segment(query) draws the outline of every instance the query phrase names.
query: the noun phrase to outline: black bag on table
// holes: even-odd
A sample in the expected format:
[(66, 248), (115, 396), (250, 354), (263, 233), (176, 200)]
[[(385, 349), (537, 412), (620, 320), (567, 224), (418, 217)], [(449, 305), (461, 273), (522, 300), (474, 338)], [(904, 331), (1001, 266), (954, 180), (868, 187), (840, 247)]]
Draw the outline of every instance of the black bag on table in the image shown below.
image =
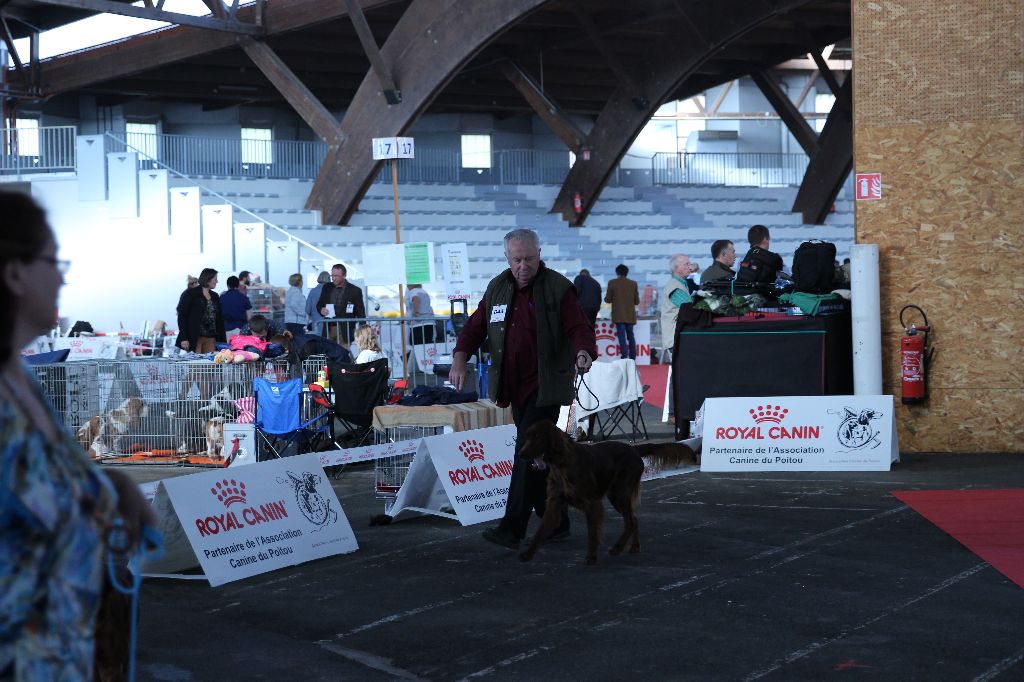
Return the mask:
[(820, 294), (830, 293), (834, 288), (836, 247), (834, 243), (817, 240), (811, 240), (801, 244), (794, 253), (792, 273), (796, 291), (805, 293)]

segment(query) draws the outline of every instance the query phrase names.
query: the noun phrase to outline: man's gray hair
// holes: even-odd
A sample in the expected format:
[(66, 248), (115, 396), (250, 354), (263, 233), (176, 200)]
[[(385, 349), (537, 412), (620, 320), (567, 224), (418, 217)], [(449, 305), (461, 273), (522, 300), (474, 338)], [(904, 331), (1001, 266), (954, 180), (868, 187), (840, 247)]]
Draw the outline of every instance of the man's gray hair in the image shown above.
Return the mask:
[(671, 257), (670, 264), (670, 272), (675, 273), (677, 268), (684, 259), (689, 260), (688, 256), (684, 254), (676, 254)]
[(520, 228), (508, 232), (504, 237), (504, 249), (506, 253), (510, 241), (517, 241), (526, 242), (540, 248), (540, 241), (539, 236), (534, 230), (526, 228)]

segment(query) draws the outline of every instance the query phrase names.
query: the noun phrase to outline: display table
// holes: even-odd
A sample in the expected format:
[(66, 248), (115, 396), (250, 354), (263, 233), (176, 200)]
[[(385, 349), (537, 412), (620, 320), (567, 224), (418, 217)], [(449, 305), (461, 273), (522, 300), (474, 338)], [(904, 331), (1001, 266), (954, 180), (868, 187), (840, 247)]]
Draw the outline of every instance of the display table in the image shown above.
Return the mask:
[(693, 419), (706, 397), (749, 397), (795, 395), (840, 395), (852, 393), (852, 357), (851, 318), (848, 310), (840, 314), (820, 317), (798, 316), (779, 318), (719, 318), (708, 328), (683, 327), (673, 362), (672, 383), (677, 425)]
[(500, 408), (491, 400), (485, 399), (480, 401), (450, 405), (422, 406), (407, 406), (395, 405), (379, 406), (373, 409), (373, 428), (379, 431), (403, 427), (447, 427), (457, 432), (503, 425), (513, 423), (511, 408)]

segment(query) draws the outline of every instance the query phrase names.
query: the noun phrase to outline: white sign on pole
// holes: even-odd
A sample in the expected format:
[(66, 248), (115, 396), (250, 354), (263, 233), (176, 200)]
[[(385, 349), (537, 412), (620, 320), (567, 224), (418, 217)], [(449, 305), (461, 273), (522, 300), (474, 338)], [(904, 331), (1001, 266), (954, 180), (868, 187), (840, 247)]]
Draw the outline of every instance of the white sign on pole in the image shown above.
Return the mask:
[(373, 160), (381, 160), (403, 158), (414, 158), (414, 138), (408, 137), (387, 137), (383, 138), (373, 138), (372, 143)]
[(469, 299), (471, 295), (468, 249), (466, 243), (449, 243), (441, 245), (442, 261), (442, 270), (446, 293), (449, 300)]
[(369, 285), (378, 285), (393, 286), (403, 280), (406, 267), (405, 262), (405, 250), (403, 244), (362, 245), (363, 277), (364, 282)]
[[(599, 361), (614, 361), (622, 358), (615, 326), (611, 321), (602, 319), (597, 321), (595, 328)], [(634, 327), (634, 337), (637, 347), (636, 364), (641, 365), (651, 365), (651, 320), (638, 320)]]
[(319, 558), (356, 551), (358, 547), (350, 525), (315, 453), (310, 453), (230, 470), (216, 470), (163, 480), (160, 485), (166, 492), (197, 559), (212, 586), (218, 585)]
[(744, 398), (710, 398), (705, 401), (700, 419), (703, 429), (701, 469), (705, 471), (887, 471), (899, 457), (892, 396), (787, 396)]

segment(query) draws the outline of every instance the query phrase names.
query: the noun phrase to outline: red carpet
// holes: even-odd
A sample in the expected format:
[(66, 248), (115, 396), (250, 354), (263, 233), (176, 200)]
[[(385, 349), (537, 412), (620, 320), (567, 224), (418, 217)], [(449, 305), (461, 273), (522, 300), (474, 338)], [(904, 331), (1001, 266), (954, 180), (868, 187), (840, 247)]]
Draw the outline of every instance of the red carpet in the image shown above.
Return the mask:
[(651, 386), (644, 394), (644, 402), (655, 406), (660, 409), (664, 409), (664, 401), (669, 365), (665, 364), (658, 364), (654, 365), (637, 365), (640, 375), (641, 383)]
[(953, 490), (893, 491), (892, 494), (986, 561), (1024, 589), (1024, 489), (1004, 489), (1000, 490)]

